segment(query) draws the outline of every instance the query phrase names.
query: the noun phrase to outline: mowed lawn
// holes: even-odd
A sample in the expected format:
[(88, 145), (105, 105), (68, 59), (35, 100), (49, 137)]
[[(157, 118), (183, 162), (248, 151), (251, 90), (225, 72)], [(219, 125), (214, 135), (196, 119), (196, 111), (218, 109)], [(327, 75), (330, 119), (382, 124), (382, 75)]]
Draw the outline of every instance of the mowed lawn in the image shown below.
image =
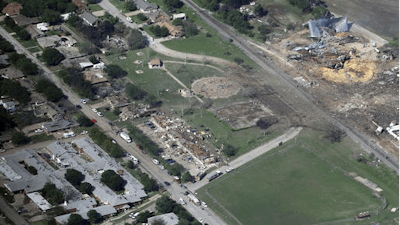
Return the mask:
[[(282, 147), (288, 147), (285, 152), (277, 154), (277, 149), (260, 157), (228, 174), (212, 182), (198, 191), (199, 198), (207, 202), (230, 225), (238, 224), (220, 205), (209, 197), (212, 196), (243, 224), (311, 224), (346, 219), (352, 219), (358, 212), (371, 211), (382, 205), (381, 200), (374, 196), (371, 190), (332, 166), (324, 160), (320, 159), (314, 152), (309, 150), (310, 145), (301, 143), (301, 138), (296, 145), (293, 140)], [(325, 150), (329, 150), (329, 145), (325, 145)]]

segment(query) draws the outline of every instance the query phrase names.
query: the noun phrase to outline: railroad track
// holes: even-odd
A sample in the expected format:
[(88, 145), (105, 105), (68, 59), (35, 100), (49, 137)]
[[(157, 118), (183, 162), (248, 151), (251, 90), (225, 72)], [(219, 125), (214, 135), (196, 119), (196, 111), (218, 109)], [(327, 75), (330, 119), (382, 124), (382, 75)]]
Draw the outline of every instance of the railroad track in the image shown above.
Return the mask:
[[(181, 0), (186, 4), (193, 9), (211, 26), (221, 33), (221, 35), (228, 39), (232, 39), (234, 44), (245, 52), (246, 55), (257, 63), (272, 75), (274, 75), (278, 78), (283, 79), (283, 81), (290, 85), (293, 90), (299, 94), (302, 98), (310, 103), (316, 108), (316, 113), (318, 112), (322, 117), (346, 132), (348, 136), (361, 145), (367, 152), (371, 152), (378, 156), (382, 157), (381, 160), (387, 165), (399, 173), (399, 165), (396, 159), (395, 159), (374, 143), (369, 140), (357, 130), (346, 127), (340, 122), (329, 115), (319, 107), (321, 106), (318, 100), (314, 98), (311, 94), (297, 87), (297, 86), (293, 79), (287, 74), (281, 71), (270, 60), (262, 58), (257, 51), (249, 46), (248, 42), (239, 36), (229, 27), (213, 17), (208, 11), (201, 8), (191, 0)], [(291, 108), (293, 109), (293, 107), (285, 101), (278, 95), (274, 93), (277, 97)]]

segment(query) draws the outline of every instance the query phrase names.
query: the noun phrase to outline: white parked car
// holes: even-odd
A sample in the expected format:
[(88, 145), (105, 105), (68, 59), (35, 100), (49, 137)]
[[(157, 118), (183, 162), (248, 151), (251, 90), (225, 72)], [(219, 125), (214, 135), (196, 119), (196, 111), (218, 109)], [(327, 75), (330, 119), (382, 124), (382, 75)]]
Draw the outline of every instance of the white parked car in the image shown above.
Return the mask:
[(114, 139), (110, 140), (112, 141), (112, 143), (116, 144), (117, 143)]
[(101, 117), (103, 117), (103, 114), (101, 112), (97, 112), (97, 115)]
[(158, 165), (159, 163), (159, 161), (155, 159), (152, 160), (154, 164)]
[(179, 202), (183, 205), (185, 205), (187, 203), (181, 198), (180, 197)]
[(35, 131), (36, 133), (40, 133), (43, 132), (43, 129), (36, 129)]
[(205, 208), (207, 208), (208, 207), (206, 203), (205, 202), (201, 202), (202, 206)]
[(162, 165), (159, 166), (161, 170), (164, 170), (166, 168)]
[(226, 173), (228, 173), (234, 170), (234, 168), (230, 167), (232, 168), (228, 168), (226, 171)]
[(202, 218), (199, 218), (199, 222), (202, 223), (204, 222)]
[(92, 108), (92, 111), (97, 113), (97, 109), (96, 108)]

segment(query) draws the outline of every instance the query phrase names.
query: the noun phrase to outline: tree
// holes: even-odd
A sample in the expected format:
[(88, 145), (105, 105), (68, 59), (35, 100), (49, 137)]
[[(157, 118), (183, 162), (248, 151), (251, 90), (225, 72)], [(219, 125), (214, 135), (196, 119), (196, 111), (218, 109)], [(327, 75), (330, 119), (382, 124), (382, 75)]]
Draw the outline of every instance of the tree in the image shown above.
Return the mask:
[(83, 115), (79, 115), (77, 119), (77, 122), (81, 125), (85, 127), (90, 127), (94, 125), (94, 122), (85, 116), (86, 115), (81, 114)]
[(75, 186), (79, 186), (84, 178), (83, 174), (81, 172), (74, 169), (67, 169), (67, 170), (65, 174), (65, 179), (71, 183), (71, 184)]
[(136, 86), (130, 83), (128, 83), (125, 88), (126, 88), (125, 93), (126, 91), (126, 95), (134, 100), (139, 100), (143, 99), (146, 94), (147, 93)]
[(12, 134), (12, 139), (11, 139), (14, 144), (18, 145), (25, 144), (29, 142), (29, 138), (22, 132), (16, 132)]
[(60, 191), (56, 188), (54, 184), (50, 183), (46, 183), (41, 191), (42, 192), (42, 196), (49, 201), (50, 204), (55, 205), (62, 203), (64, 201), (64, 197), (61, 191)]
[(328, 12), (329, 12), (325, 7), (321, 6), (316, 6), (313, 10), (311, 14), (313, 15), (314, 19), (318, 19), (325, 16), (327, 13)]
[(143, 212), (138, 215), (136, 219), (137, 221), (138, 222), (143, 223), (147, 223), (147, 218), (151, 217), (152, 215), (152, 213), (151, 213), (147, 210)]
[(92, 192), (93, 188), (91, 184), (86, 182), (82, 182), (84, 183), (81, 183), (79, 187), (79, 191), (82, 193), (85, 193), (90, 195)]
[(325, 137), (333, 143), (334, 142), (341, 142), (342, 139), (346, 136), (346, 132), (337, 127), (333, 125), (329, 125), (326, 129), (325, 134), (326, 132)]
[(107, 185), (109, 188), (115, 191), (119, 191), (123, 189), (125, 182), (121, 177), (112, 170), (108, 170), (104, 172), (103, 172), (101, 176), (101, 180), (100, 181)]
[(179, 0), (164, 0), (164, 4), (166, 5), (169, 10), (174, 9), (178, 9), (182, 7), (183, 6), (183, 2), (182, 2)]
[(25, 29), (21, 29), (21, 30), (17, 32), (17, 35), (20, 39), (25, 41), (31, 39), (31, 36)]
[(123, 77), (127, 75), (127, 72), (122, 69), (119, 65), (111, 64), (112, 65), (108, 65), (106, 69), (105, 70), (105, 71), (108, 75), (109, 76), (112, 78), (118, 78)]
[(231, 146), (233, 145), (227, 144), (222, 151), (225, 155), (230, 157), (236, 155), (238, 151), (238, 148)]
[(197, 28), (196, 24), (192, 23), (194, 22), (188, 21), (184, 21), (183, 24), (185, 35), (188, 37), (197, 35), (200, 31)]
[(44, 79), (40, 79), (36, 85), (36, 90), (41, 93), (42, 93), (46, 96), (49, 101), (56, 102), (60, 100), (64, 95), (61, 89), (60, 89), (54, 84), (50, 81)]
[(89, 222), (87, 220), (83, 219), (81, 215), (77, 214), (71, 214), (68, 219), (67, 225), (89, 225)]
[(137, 30), (131, 30), (128, 36), (127, 37), (127, 42), (131, 50), (141, 49), (146, 47), (146, 37), (142, 35), (142, 33)]
[(133, 11), (137, 10), (137, 8), (133, 1), (127, 1), (125, 4), (125, 9), (129, 11)]
[(262, 6), (261, 4), (257, 4), (254, 9), (254, 13), (258, 16), (262, 17), (263, 16), (267, 13), (266, 12)]
[(129, 160), (126, 165), (127, 167), (127, 168), (131, 169), (135, 169), (136, 167), (136, 166), (133, 161)]
[(193, 178), (189, 172), (188, 171), (184, 173), (181, 178), (181, 180), (184, 184), (185, 183), (193, 180), (191, 179)]
[(148, 19), (147, 16), (146, 17), (143, 13), (139, 13), (138, 15), (137, 13), (137, 18), (142, 21), (146, 21)]
[(275, 124), (278, 123), (278, 119), (275, 117), (268, 117), (264, 118), (260, 118), (256, 123), (256, 125), (262, 129), (266, 129)]
[(49, 23), (50, 25), (54, 25), (59, 23), (62, 22), (61, 16), (60, 12), (55, 11), (51, 9), (46, 9), (42, 12), (44, 13), (41, 15), (42, 20)]
[(96, 57), (95, 55), (91, 55), (89, 59), (91, 63), (92, 62), (94, 64), (100, 63), (99, 62), (99, 61)]
[(159, 25), (155, 25), (150, 27), (150, 31), (157, 37), (166, 37), (169, 33), (168, 29), (165, 27), (160, 27)]
[(168, 213), (172, 212), (174, 208), (177, 203), (173, 200), (169, 198), (170, 197), (164, 195), (156, 200), (156, 208), (158, 212), (163, 213)]
[(53, 66), (58, 65), (61, 61), (65, 59), (64, 55), (57, 50), (58, 49), (50, 48), (45, 48), (43, 51), (42, 56), (42, 58), (48, 65)]
[[(0, 126), (0, 132), (15, 127), (16, 125), (12, 118), (2, 106), (0, 109), (0, 124), (2, 124), (2, 126)], [(1, 90), (1, 86), (0, 84), (0, 88)]]
[(100, 222), (101, 219), (101, 215), (95, 210), (89, 210), (87, 213), (87, 215), (89, 219), (90, 223), (94, 224)]

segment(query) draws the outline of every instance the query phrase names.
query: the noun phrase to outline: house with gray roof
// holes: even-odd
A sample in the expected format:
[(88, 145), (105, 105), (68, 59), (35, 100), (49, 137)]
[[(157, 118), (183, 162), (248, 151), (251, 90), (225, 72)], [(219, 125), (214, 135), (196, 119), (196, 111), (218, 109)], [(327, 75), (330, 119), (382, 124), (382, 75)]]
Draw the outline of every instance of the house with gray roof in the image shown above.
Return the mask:
[(64, 130), (79, 126), (79, 124), (78, 123), (73, 121), (70, 118), (69, 120), (63, 119), (58, 119), (58, 120), (50, 122), (47, 122), (42, 124), (42, 128), (46, 133), (50, 133)]
[(74, 213), (66, 214), (60, 216), (54, 217), (54, 218), (58, 224), (66, 224), (71, 214), (78, 214), (82, 216), (82, 218), (87, 220), (89, 219), (87, 215), (88, 211), (93, 210), (94, 210), (98, 213), (103, 217), (108, 217), (113, 215), (117, 212), (115, 208), (109, 205), (103, 205), (101, 206), (92, 208), (88, 210), (78, 211)]
[(9, 79), (19, 79), (25, 77), (25, 75), (19, 70), (13, 67), (5, 67), (7, 68), (0, 69), (0, 75), (3, 76), (7, 77)]
[(155, 11), (159, 8), (158, 7), (156, 4), (147, 2), (148, 1), (140, 0), (133, 0), (133, 1), (137, 7), (138, 8), (143, 12), (150, 12)]
[(99, 19), (95, 16), (92, 14), (86, 11), (84, 12), (83, 13), (79, 15), (87, 25), (92, 26), (97, 26), (99, 22)]
[(155, 216), (148, 218), (148, 224), (151, 225), (157, 220), (162, 220), (164, 223), (164, 225), (175, 225), (179, 223), (179, 219), (177, 215), (175, 213), (171, 212), (171, 213), (164, 214), (156, 216)]

